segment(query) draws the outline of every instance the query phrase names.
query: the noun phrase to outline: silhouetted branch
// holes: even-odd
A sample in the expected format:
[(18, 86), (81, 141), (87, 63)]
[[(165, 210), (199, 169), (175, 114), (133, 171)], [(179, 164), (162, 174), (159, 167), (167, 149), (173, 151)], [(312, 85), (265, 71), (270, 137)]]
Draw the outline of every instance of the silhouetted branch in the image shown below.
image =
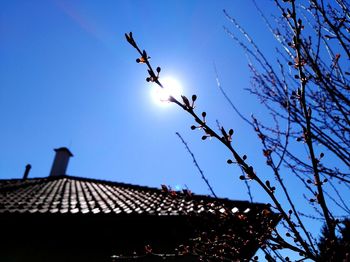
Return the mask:
[[(314, 259), (316, 256), (309, 247), (300, 234), (296, 226), (290, 218), (290, 214), (285, 211), (275, 194), (273, 185), (272, 187), (269, 181), (263, 182), (253, 169), (246, 161), (247, 157), (245, 156), (240, 156), (232, 146), (231, 142), (232, 140), (233, 131), (231, 128), (228, 133), (222, 126), (221, 129), (221, 135), (215, 132), (212, 128), (207, 125), (206, 119), (207, 115), (206, 112), (202, 112), (201, 117), (196, 114), (194, 110), (194, 104), (197, 99), (197, 95), (193, 95), (191, 103), (188, 97), (182, 96), (183, 103), (180, 102), (172, 96), (169, 97), (169, 101), (176, 104), (185, 111), (191, 115), (199, 126), (191, 126), (192, 131), (199, 128), (206, 133), (202, 136), (202, 140), (206, 140), (206, 138), (211, 137), (215, 138), (223, 144), (232, 154), (236, 164), (239, 165), (246, 174), (246, 177), (241, 178), (242, 180), (247, 179), (256, 181), (260, 186), (269, 196), (282, 217), (286, 222), (293, 233), (296, 241), (302, 248), (293, 245), (285, 242), (285, 245), (289, 248), (299, 253), (312, 259)], [(141, 52), (133, 38), (132, 33), (126, 35), (127, 41), (134, 47), (138, 51), (141, 57), (137, 62), (141, 62), (147, 64), (149, 76), (147, 80), (155, 83), (161, 87), (163, 87), (159, 81), (159, 74), (155, 75), (154, 71), (148, 59), (146, 51)], [(160, 68), (157, 66), (157, 72), (160, 73)], [(227, 163), (233, 163), (231, 159)]]

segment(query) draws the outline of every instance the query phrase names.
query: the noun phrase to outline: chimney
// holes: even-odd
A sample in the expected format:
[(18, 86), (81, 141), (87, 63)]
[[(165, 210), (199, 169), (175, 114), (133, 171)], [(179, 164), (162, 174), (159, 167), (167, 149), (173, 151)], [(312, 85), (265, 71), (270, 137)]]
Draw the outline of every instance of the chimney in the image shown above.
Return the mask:
[(25, 168), (25, 171), (22, 179), (25, 180), (28, 178), (28, 175), (31, 168), (31, 165), (29, 164), (27, 164)]
[(73, 156), (73, 155), (69, 150), (69, 149), (65, 147), (61, 147), (61, 148), (54, 149), (56, 153), (53, 164), (52, 165), (51, 171), (49, 176), (51, 177), (57, 176), (66, 175), (66, 170), (68, 165), (69, 159), (69, 158)]

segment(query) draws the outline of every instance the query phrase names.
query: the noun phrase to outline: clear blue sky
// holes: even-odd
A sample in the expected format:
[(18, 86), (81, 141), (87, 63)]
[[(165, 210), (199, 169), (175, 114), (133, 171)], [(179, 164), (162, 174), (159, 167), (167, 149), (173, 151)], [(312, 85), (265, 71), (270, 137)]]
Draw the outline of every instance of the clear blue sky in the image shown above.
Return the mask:
[[(29, 177), (43, 177), (49, 174), (54, 154), (53, 148), (67, 146), (74, 155), (68, 168), (68, 174), (157, 187), (164, 183), (174, 188), (186, 186), (196, 193), (209, 194), (190, 157), (174, 132), (180, 132), (191, 148), (218, 196), (234, 199), (248, 199), (245, 186), (238, 178), (241, 173), (237, 167), (227, 165), (228, 152), (216, 141), (201, 141), (201, 132), (189, 130), (193, 120), (176, 106), (158, 107), (150, 97), (150, 86), (145, 82), (146, 69), (134, 62), (138, 54), (125, 42), (124, 33), (132, 30), (136, 39), (151, 55), (153, 65), (162, 67), (162, 74), (174, 77), (181, 81), (186, 95), (198, 94), (198, 110), (207, 110), (208, 120), (215, 126), (216, 119), (227, 128), (232, 127), (235, 131), (233, 143), (241, 154), (246, 154), (261, 174), (267, 172), (258, 139), (252, 130), (235, 115), (217, 88), (213, 66), (215, 61), (223, 85), (238, 108), (248, 116), (252, 113), (259, 115), (261, 111), (259, 103), (243, 89), (250, 85), (248, 64), (242, 51), (223, 30), (223, 25), (232, 27), (222, 12), (224, 8), (243, 25), (257, 40), (265, 52), (273, 57), (273, 40), (250, 1), (161, 1), (88, 1), (48, 0), (18, 1), (1, 1), (0, 8), (0, 110), (1, 129), (0, 178), (21, 178), (27, 162), (33, 166)], [(256, 190), (255, 201), (264, 202), (268, 199)], [(269, 1), (267, 7), (263, 7), (268, 16), (273, 11)]]
[[(250, 84), (249, 72), (246, 59), (242, 51), (223, 30), (223, 26), (233, 27), (221, 11), (225, 9), (242, 24), (271, 59), (275, 58), (274, 46), (275, 42), (250, 1), (236, 0), (117, 1), (21, 0), (2, 1), (0, 5), (0, 178), (21, 178), (26, 164), (32, 164), (31, 177), (45, 177), (49, 174), (54, 155), (53, 148), (67, 146), (74, 155), (67, 170), (70, 175), (158, 187), (163, 183), (177, 189), (186, 186), (196, 193), (203, 194), (210, 193), (193, 164), (191, 158), (174, 132), (180, 132), (189, 145), (218, 196), (236, 199), (248, 200), (246, 187), (239, 178), (240, 170), (232, 165), (227, 165), (226, 161), (230, 156), (223, 146), (215, 141), (201, 141), (201, 131), (190, 131), (193, 120), (176, 106), (158, 107), (150, 97), (150, 86), (145, 80), (147, 75), (144, 67), (135, 63), (137, 54), (125, 40), (124, 33), (132, 31), (140, 45), (148, 51), (154, 65), (162, 67), (162, 74), (176, 78), (182, 83), (185, 95), (198, 94), (197, 110), (207, 110), (209, 122), (214, 126), (217, 119), (226, 127), (235, 129), (233, 144), (239, 153), (246, 154), (260, 176), (271, 179), (271, 171), (266, 168), (259, 141), (253, 131), (232, 110), (217, 88), (213, 65), (215, 61), (221, 79), (221, 83), (237, 107), (248, 117), (251, 113), (261, 117), (265, 116), (258, 101), (245, 90)], [(267, 196), (251, 183), (255, 202), (268, 202)], [(270, 1), (258, 1), (267, 16), (275, 12)], [(296, 190), (292, 196), (298, 203), (304, 197)], [(290, 181), (287, 185), (291, 188), (301, 188), (299, 182)]]

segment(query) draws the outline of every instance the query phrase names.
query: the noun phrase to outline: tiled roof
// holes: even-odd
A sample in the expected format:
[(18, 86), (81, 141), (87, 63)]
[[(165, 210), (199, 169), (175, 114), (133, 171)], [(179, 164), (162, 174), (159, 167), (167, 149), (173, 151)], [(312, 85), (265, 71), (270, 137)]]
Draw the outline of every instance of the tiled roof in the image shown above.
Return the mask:
[(243, 201), (232, 201), (225, 199), (216, 199), (206, 196), (193, 195), (170, 191), (165, 187), (161, 189), (152, 188), (120, 183), (85, 178), (66, 176), (59, 177), (47, 177), (43, 178), (0, 180), (0, 213), (45, 213), (96, 214), (124, 214), (167, 215), (184, 215), (194, 213), (198, 214), (204, 211), (215, 212), (213, 210), (224, 206), (233, 212), (256, 212), (267, 208), (261, 204), (253, 204)]

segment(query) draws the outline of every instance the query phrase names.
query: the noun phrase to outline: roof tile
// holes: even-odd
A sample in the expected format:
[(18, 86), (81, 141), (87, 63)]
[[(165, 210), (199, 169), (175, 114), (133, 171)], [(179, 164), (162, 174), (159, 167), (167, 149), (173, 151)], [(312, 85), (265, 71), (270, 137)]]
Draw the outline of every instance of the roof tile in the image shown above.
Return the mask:
[(220, 209), (225, 205), (233, 212), (238, 212), (238, 210), (251, 210), (253, 205), (262, 208), (266, 208), (265, 205), (257, 204), (253, 204), (243, 201), (230, 201), (226, 199), (216, 199), (205, 196), (198, 196), (194, 195), (190, 197), (179, 192), (170, 195), (159, 189), (120, 183), (99, 180), (75, 177), (62, 176), (58, 177), (36, 178), (24, 180), (17, 179), (7, 180), (0, 180), (0, 214), (5, 212), (18, 213), (57, 213), (64, 214), (68, 213), (75, 214), (80, 213), (84, 214), (91, 213), (118, 214), (122, 213), (129, 214), (168, 215), (185, 215), (192, 212), (199, 213), (206, 211), (213, 212), (216, 206)]

